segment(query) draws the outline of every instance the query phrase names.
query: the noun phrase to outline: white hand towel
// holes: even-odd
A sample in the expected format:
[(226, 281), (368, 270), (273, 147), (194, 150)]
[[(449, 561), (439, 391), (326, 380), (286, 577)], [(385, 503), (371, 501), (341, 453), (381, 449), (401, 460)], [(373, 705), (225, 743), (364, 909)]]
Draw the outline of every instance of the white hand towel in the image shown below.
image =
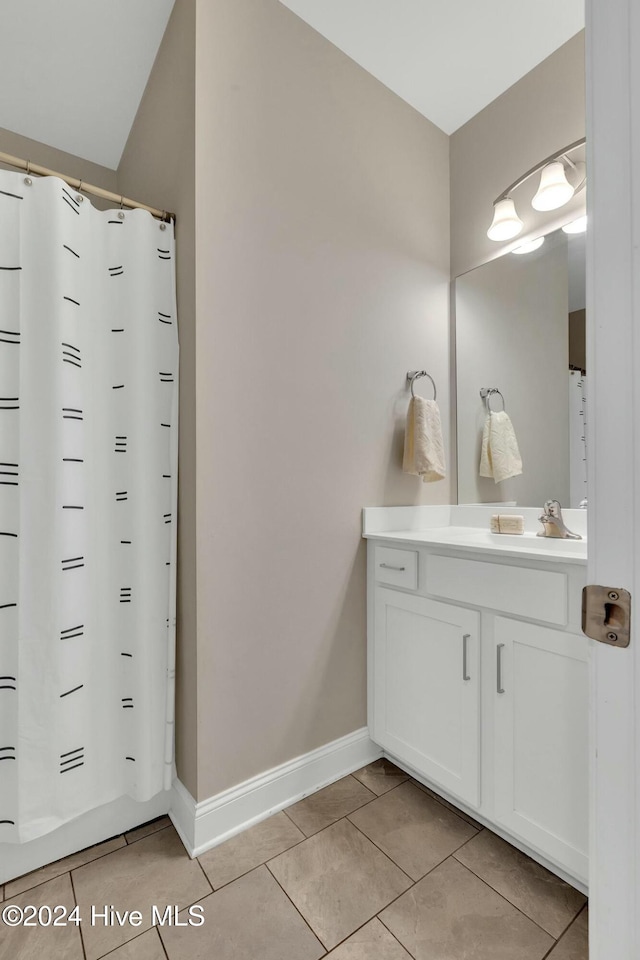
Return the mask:
[(481, 456), (479, 472), (481, 476), (491, 478), (497, 483), (512, 477), (522, 474), (522, 461), (513, 425), (508, 415), (503, 411), (490, 413), (486, 418), (483, 432)]
[(435, 401), (419, 397), (413, 397), (410, 402), (407, 415), (404, 447), (403, 470), (412, 475), (421, 476), (424, 482), (433, 482), (446, 477), (446, 465), (439, 407)]

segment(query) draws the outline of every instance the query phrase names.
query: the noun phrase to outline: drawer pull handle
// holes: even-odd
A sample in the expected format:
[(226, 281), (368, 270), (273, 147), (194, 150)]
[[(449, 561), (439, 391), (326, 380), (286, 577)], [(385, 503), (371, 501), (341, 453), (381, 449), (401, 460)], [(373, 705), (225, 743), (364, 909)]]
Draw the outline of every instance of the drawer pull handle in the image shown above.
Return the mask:
[(462, 639), (463, 641), (463, 681), (468, 681), (472, 678), (467, 674), (468, 664), (467, 662), (468, 658), (468, 641), (470, 637), (470, 634), (465, 634)]
[(502, 650), (505, 645), (501, 643), (497, 645), (497, 694), (504, 694), (505, 692), (502, 683)]
[(380, 567), (383, 568), (401, 572), (404, 572), (406, 568), (403, 566), (397, 566), (389, 564), (382, 562), (384, 563), (380, 563)]

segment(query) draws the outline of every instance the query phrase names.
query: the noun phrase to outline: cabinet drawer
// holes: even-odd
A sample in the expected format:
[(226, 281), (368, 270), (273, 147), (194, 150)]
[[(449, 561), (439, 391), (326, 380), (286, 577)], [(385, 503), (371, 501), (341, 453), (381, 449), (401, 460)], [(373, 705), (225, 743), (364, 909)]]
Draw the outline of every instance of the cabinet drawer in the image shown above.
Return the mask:
[(559, 625), (566, 625), (568, 616), (567, 591), (567, 577), (564, 573), (441, 556), (429, 555), (426, 559), (426, 583), (428, 593), (435, 596)]
[(418, 584), (418, 552), (414, 551), (376, 546), (374, 555), (375, 569), (375, 577), (377, 582), (416, 591)]

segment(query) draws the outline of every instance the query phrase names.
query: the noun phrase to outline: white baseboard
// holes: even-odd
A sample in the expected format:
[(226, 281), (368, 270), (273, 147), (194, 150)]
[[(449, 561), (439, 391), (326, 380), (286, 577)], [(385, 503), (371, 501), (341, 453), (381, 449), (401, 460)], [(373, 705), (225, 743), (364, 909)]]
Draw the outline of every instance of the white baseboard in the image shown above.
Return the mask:
[(196, 857), (245, 829), (325, 786), (381, 757), (384, 751), (370, 739), (367, 727), (355, 732), (253, 778), (235, 787), (197, 803), (179, 780), (174, 781), (170, 814), (173, 823), (191, 857)]
[(171, 791), (163, 791), (147, 802), (139, 802), (127, 797), (122, 797), (89, 812), (36, 839), (22, 843), (0, 843), (0, 883), (4, 883), (112, 837), (117, 836), (133, 828), (168, 812), (172, 795)]

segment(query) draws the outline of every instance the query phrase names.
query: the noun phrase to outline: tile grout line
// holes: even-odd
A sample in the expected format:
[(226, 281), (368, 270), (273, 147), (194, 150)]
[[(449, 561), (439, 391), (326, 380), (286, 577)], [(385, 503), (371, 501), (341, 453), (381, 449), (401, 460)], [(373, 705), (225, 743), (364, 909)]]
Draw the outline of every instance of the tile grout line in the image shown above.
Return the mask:
[[(309, 839), (340, 820), (345, 818), (358, 810), (362, 809), (376, 800), (380, 798), (373, 793), (371, 799), (367, 799), (360, 805), (352, 810), (347, 814), (344, 814), (334, 820), (330, 823), (323, 827), (313, 833), (306, 835), (302, 829), (290, 815), (287, 815), (291, 821), (297, 828), (305, 837), (305, 839)], [(302, 799), (305, 800), (317, 794), (309, 794), (309, 796)], [(280, 812), (287, 812), (284, 809)], [(302, 801), (297, 801), (296, 803), (304, 802)], [(297, 804), (291, 804), (292, 807)], [(335, 781), (336, 783), (342, 781)], [(332, 787), (332, 784), (328, 785)], [(321, 789), (327, 789), (326, 787)], [(371, 793), (373, 791), (368, 791)], [(360, 785), (364, 786), (363, 784)]]
[(160, 942), (162, 951), (166, 959), (166, 960), (170, 960), (168, 952), (161, 934), (159, 930), (157, 930), (158, 938)]
[(456, 807), (449, 801), (437, 794), (430, 788), (409, 777), (409, 781), (424, 793), (431, 799), (435, 801), (450, 812), (465, 822), (470, 826), (474, 827), (479, 832), (486, 828), (481, 824), (463, 811)]
[(359, 807), (344, 816), (348, 817), (379, 799), (389, 796), (393, 792), (408, 783), (420, 790), (427, 798), (436, 802), (450, 813), (455, 816), (464, 823), (476, 830), (476, 835), (486, 828), (476, 821), (470, 822), (472, 818), (466, 819), (467, 815), (462, 812), (452, 808), (452, 804), (447, 805), (448, 802), (429, 791), (429, 789), (420, 784), (407, 775), (407, 779), (389, 789), (380, 795), (374, 796), (372, 800), (367, 801)]
[[(156, 929), (166, 957), (169, 960), (167, 952), (161, 935), (159, 925), (153, 924), (141, 931), (128, 940), (127, 940), (115, 947), (106, 954), (101, 955), (97, 960), (103, 960), (117, 950), (129, 944), (133, 940), (137, 939), (150, 930)], [(200, 898), (179, 908), (178, 913), (180, 914), (206, 899), (217, 891), (211, 890)], [(210, 887), (211, 885), (206, 877)]]
[(162, 951), (164, 956), (166, 960), (170, 960), (164, 941), (160, 933), (158, 933), (158, 938), (160, 942)]
[[(351, 812), (336, 820), (309, 836), (304, 835), (302, 840), (299, 841), (280, 853), (272, 857), (248, 871), (241, 876), (245, 876), (262, 865), (266, 866), (270, 874), (274, 879), (278, 885), (283, 891), (296, 910), (300, 915), (315, 937), (324, 945), (317, 934), (306, 919), (300, 912), (291, 898), (275, 876), (269, 866), (269, 862), (274, 860), (288, 852), (306, 841), (318, 836), (323, 832), (333, 826), (342, 821), (346, 821), (365, 839), (370, 843), (398, 870), (402, 873), (409, 882), (409, 886), (394, 898), (382, 907), (381, 910), (385, 909), (415, 886), (423, 877), (419, 878), (419, 880), (415, 881), (384, 851), (349, 819), (352, 813), (355, 813), (371, 803), (380, 797), (374, 796), (372, 800), (365, 803)], [(349, 933), (347, 937), (331, 948), (333, 950), (343, 943), (356, 932), (372, 920), (377, 917), (379, 918), (379, 912), (369, 917), (366, 921), (354, 930)], [(386, 796), (403, 784), (398, 784), (380, 796)], [(300, 830), (300, 828), (290, 816), (288, 819)], [(433, 866), (427, 873), (439, 866), (444, 860)], [(216, 892), (221, 889), (229, 884), (226, 884), (216, 889)], [(474, 836), (478, 835), (479, 830), (475, 832)], [(467, 840), (460, 846), (462, 846), (469, 841)], [(235, 881), (229, 881), (230, 884)], [(281, 811), (286, 813), (286, 810)], [(446, 856), (445, 860), (449, 858)], [(403, 781), (404, 783), (409, 781)]]
[[(164, 830), (166, 830), (173, 824), (169, 823), (162, 827), (158, 830), (154, 830), (143, 837), (139, 837), (135, 840), (128, 841), (126, 833), (117, 833), (110, 837), (93, 844), (89, 847), (85, 847), (67, 855), (69, 857), (74, 857), (86, 850), (91, 850), (95, 847), (99, 847), (106, 843), (111, 843), (112, 840), (119, 840), (121, 836), (125, 843), (114, 850), (110, 850), (109, 853), (102, 853), (98, 856), (86, 861), (86, 863), (79, 863), (77, 867), (72, 867), (68, 870), (64, 870), (47, 880), (42, 880), (34, 885), (16, 893), (16, 897), (22, 896), (23, 893), (27, 893), (37, 887), (41, 887), (43, 883), (47, 883), (51, 880), (55, 880), (59, 877), (63, 877), (65, 873), (71, 873), (71, 870), (77, 870), (96, 860), (102, 860), (103, 857), (107, 857), (118, 850), (123, 850), (133, 844), (145, 839), (151, 836), (155, 833), (160, 833)], [(30, 870), (25, 873), (21, 873), (19, 877), (14, 877), (3, 884), (0, 883), (0, 890), (7, 887), (9, 883), (16, 883), (16, 881), (28, 876), (36, 871)], [(44, 863), (41, 867), (37, 867), (36, 870), (43, 870), (47, 867), (52, 867), (54, 864), (67, 859), (67, 857), (61, 857), (60, 860), (52, 860), (51, 863)], [(140, 828), (137, 827), (132, 827), (129, 833)], [(167, 816), (163, 812), (162, 817)], [(7, 898), (3, 897), (0, 902)], [(159, 820), (162, 818), (158, 817), (155, 819)]]
[(158, 833), (172, 825), (171, 821), (163, 826), (155, 830), (153, 830), (143, 836), (139, 837), (134, 840), (127, 840), (127, 833), (133, 833), (133, 832), (158, 821), (169, 815), (164, 814), (145, 824), (143, 824), (138, 827), (134, 827), (122, 834), (125, 840), (126, 845), (132, 845), (140, 840), (152, 835)]
[[(116, 952), (124, 947), (128, 947), (128, 945), (145, 934), (149, 932), (149, 930), (157, 929), (157, 925), (152, 925), (152, 926), (136, 934), (131, 938), (116, 946), (105, 954), (101, 954), (96, 960), (104, 960)], [(157, 938), (162, 942), (160, 937)], [(163, 949), (164, 951), (164, 944)]]
[[(282, 885), (269, 867), (268, 862), (266, 862), (260, 865), (265, 867), (272, 878), (283, 893), (303, 922), (323, 948), (325, 952), (323, 956), (327, 955), (329, 951), (324, 943), (308, 921), (303, 915)], [(259, 869), (260, 867), (254, 868)]]
[[(206, 881), (210, 888), (210, 893), (215, 892), (213, 885), (208, 876), (205, 870), (198, 857), (192, 859), (194, 859), (198, 864), (204, 876)], [(191, 906), (194, 904), (190, 904), (187, 906)], [(204, 899), (203, 897), (198, 899)], [(199, 901), (194, 901), (195, 903)]]
[[(416, 883), (396, 862), (383, 851), (368, 837), (353, 824), (348, 818), (350, 814), (341, 817), (309, 836), (303, 834), (301, 839), (284, 850), (265, 860), (224, 884), (219, 887), (215, 887), (213, 892), (216, 893), (237, 880), (238, 880), (262, 866), (266, 866), (271, 875), (292, 905), (316, 938), (324, 946), (317, 933), (298, 909), (295, 903), (280, 883), (278, 879), (273, 873), (269, 865), (270, 862), (287, 853), (308, 840), (318, 836), (323, 832), (334, 826), (342, 821), (346, 821), (355, 829), (367, 840), (391, 863), (404, 875), (409, 882), (410, 886), (397, 896), (401, 896), (414, 886)], [(335, 949), (356, 932), (379, 915), (376, 913), (370, 917), (331, 949)], [(288, 816), (289, 821), (300, 831), (300, 827)], [(399, 898), (393, 898), (395, 899), (386, 904), (380, 909), (384, 909)], [(354, 813), (368, 804), (373, 801), (368, 801), (359, 808), (350, 813)], [(385, 795), (397, 788), (399, 784), (387, 791)], [(286, 808), (280, 811), (286, 813)], [(372, 799), (378, 799), (377, 796)], [(203, 870), (205, 869), (200, 865)]]
[[(342, 820), (346, 819), (353, 813), (372, 802), (373, 801), (368, 801), (361, 807), (356, 808), (348, 814), (344, 814), (331, 822), (314, 833), (308, 836), (303, 833), (295, 822), (289, 817), (290, 820), (303, 835), (303, 839), (292, 846), (297, 846), (304, 841), (312, 839)], [(291, 847), (281, 853), (286, 853), (288, 849), (292, 849), (294, 847)], [(274, 856), (278, 856), (281, 854), (277, 854)], [(268, 859), (276, 859), (272, 857)], [(282, 812), (287, 812), (283, 810)]]
[(369, 837), (349, 819), (350, 814), (341, 819), (347, 820), (352, 827), (363, 837), (369, 842), (394, 866), (409, 880), (412, 886), (416, 884), (419, 880), (416, 881), (388, 854), (378, 846), (378, 844)]
[[(394, 903), (415, 886), (418, 881), (413, 881), (413, 879), (406, 874), (404, 870), (401, 868), (389, 857), (369, 838), (353, 824), (348, 819), (348, 814), (331, 824), (327, 827), (320, 831), (317, 832), (319, 833), (312, 836), (317, 836), (317, 835), (330, 827), (335, 825), (335, 823), (339, 823), (341, 820), (345, 820), (349, 822), (357, 831), (375, 847), (379, 850), (383, 856), (387, 859), (410, 881), (410, 885), (404, 890), (400, 893), (394, 898), (382, 907), (380, 911), (374, 914), (366, 920), (359, 926), (352, 931), (342, 940), (337, 944), (330, 949), (335, 950), (339, 946), (343, 944), (355, 933), (362, 928), (368, 923), (372, 920), (376, 918), (380, 919), (379, 917), (379, 913), (386, 909)], [(320, 940), (319, 936), (315, 932), (308, 922), (305, 919), (305, 921), (314, 934), (318, 940)], [(273, 874), (269, 867), (269, 863), (265, 863), (265, 865), (273, 877)], [(285, 889), (284, 891), (285, 895), (291, 900)], [(280, 886), (279, 882), (275, 876), (274, 878), (279, 885)], [(291, 901), (296, 909), (297, 909), (296, 905)], [(285, 854), (288, 851), (284, 851)], [(300, 913), (299, 909), (297, 913)], [(395, 936), (394, 939), (398, 939)], [(309, 837), (305, 839), (310, 839)], [(271, 859), (276, 859), (275, 857)], [(402, 945), (405, 950), (404, 945)]]
[[(124, 834), (116, 835), (100, 842), (97, 846), (108, 843), (121, 837), (125, 840), (125, 844), (106, 853), (103, 853), (83, 863), (63, 871), (59, 874), (50, 877), (20, 891), (15, 894), (16, 897), (28, 892), (52, 880), (57, 879), (67, 873), (71, 873), (71, 870), (75, 870), (88, 865), (126, 848), (150, 836), (160, 833), (164, 830), (169, 828), (173, 824), (168, 825), (154, 832), (129, 843)], [(8, 883), (13, 883), (29, 875), (28, 873), (12, 879), (5, 884), (5, 888)], [(44, 869), (60, 861), (53, 861), (52, 863), (44, 864), (43, 867), (36, 869)], [(71, 857), (83, 852), (82, 849), (75, 854), (70, 854), (67, 856)], [(92, 847), (88, 847), (83, 849), (86, 850), (92, 849)]]
[[(414, 956), (383, 922), (380, 917), (380, 913), (393, 903), (395, 902), (395, 900), (381, 908), (380, 912), (375, 914), (364, 922), (350, 933), (332, 948), (330, 952), (335, 950), (342, 946), (352, 937), (370, 923), (377, 919), (390, 934), (393, 938), (411, 958)], [(403, 892), (404, 893), (408, 892), (408, 890)], [(403, 897), (403, 894), (398, 895)]]
[[(90, 860), (83, 864), (79, 864), (78, 866), (61, 871), (61, 873), (50, 877), (45, 880), (42, 880), (32, 886), (26, 888), (16, 893), (15, 896), (20, 896), (24, 893), (26, 893), (54, 879), (64, 876), (65, 873), (71, 873), (71, 869), (78, 869), (83, 866), (110, 855), (120, 849), (124, 849), (127, 845), (126, 840), (124, 845), (106, 853), (101, 854), (101, 855)], [(121, 837), (125, 838), (123, 834), (120, 834), (101, 842), (104, 843), (108, 843)], [(29, 875), (27, 873), (15, 878), (7, 883), (13, 883)], [(43, 867), (36, 869), (44, 869), (60, 861), (53, 861), (53, 863), (43, 865)], [(74, 856), (77, 854), (71, 854), (68, 856)], [(77, 852), (82, 854), (82, 850)], [(83, 849), (92, 849), (90, 847)]]
[(294, 822), (292, 818), (287, 814), (287, 809), (289, 808), (283, 808), (280, 812), (284, 813), (288, 820), (299, 830), (299, 828)]
[[(467, 869), (471, 873), (522, 914), (542, 929), (546, 929), (527, 914), (507, 897), (495, 888), (472, 868), (458, 859), (455, 855), (466, 845), (466, 843), (456, 849), (452, 855), (456, 862)], [(563, 929), (561, 933), (556, 937), (547, 930), (544, 931), (553, 937), (556, 941), (560, 939), (577, 918), (586, 906), (588, 901), (585, 901)], [(467, 843), (471, 842), (475, 838), (471, 838)], [(568, 883), (567, 886), (572, 886)]]
[[(78, 930), (80, 938), (80, 942), (84, 960), (87, 960), (87, 954), (82, 929), (82, 918), (76, 929)], [(79, 908), (77, 894), (76, 896), (75, 886), (71, 871), (68, 871), (69, 878), (72, 890), (74, 901), (74, 905)]]
[[(381, 794), (376, 794), (376, 796), (383, 796), (390, 791), (410, 779), (410, 775), (403, 772), (405, 771), (401, 771), (405, 778), (405, 779), (400, 781), (400, 783), (395, 784), (382, 792)], [(368, 784), (355, 775), (360, 771), (356, 771), (351, 775), (366, 787), (372, 792), (375, 793), (375, 791), (371, 789), (372, 788), (366, 785)], [(366, 769), (365, 767), (360, 769)], [(401, 768), (396, 768), (399, 770)], [(397, 776), (396, 774), (392, 776)]]
[(588, 903), (585, 903), (579, 912), (567, 926), (556, 940), (548, 952), (544, 956), (541, 960), (547, 960), (551, 953), (565, 936), (573, 925), (576, 923), (581, 914), (587, 910)]
[[(366, 800), (361, 806), (354, 809), (349, 814), (345, 814), (328, 824), (327, 826), (323, 827), (315, 833), (306, 836), (299, 826), (288, 813), (287, 811), (297, 804), (302, 802), (310, 797), (315, 796), (320, 792), (328, 787), (321, 788), (321, 790), (310, 794), (306, 797), (301, 800), (289, 805), (288, 807), (284, 808), (280, 811), (285, 814), (293, 825), (302, 833), (305, 840), (317, 835), (327, 828), (335, 823), (339, 822), (339, 820), (344, 819), (354, 813), (358, 810), (362, 809), (366, 806), (370, 804), (381, 797), (389, 794), (400, 786), (411, 779), (407, 774), (407, 779), (402, 781), (398, 784), (396, 784), (380, 795), (377, 795), (361, 781), (360, 782), (353, 772), (352, 774), (347, 774), (345, 777), (333, 782), (337, 784), (348, 777), (353, 777), (372, 794), (372, 798), (370, 800)], [(330, 784), (327, 786), (331, 786), (334, 784)]]
[(410, 957), (415, 960), (415, 956), (402, 942), (393, 932), (386, 924), (382, 918), (377, 914), (377, 918), (384, 928), (393, 938), (400, 946), (404, 950), (405, 950)]
[[(221, 890), (250, 873), (259, 866), (266, 865), (267, 861), (275, 859), (283, 854), (288, 852), (307, 840), (308, 838), (303, 836), (303, 838), (285, 849), (250, 867), (234, 878), (225, 882), (218, 887), (214, 887), (211, 881), (207, 876), (207, 878), (212, 888), (213, 892), (217, 892)], [(204, 870), (204, 868), (201, 863), (202, 870)]]
[(464, 864), (460, 862), (457, 858), (453, 857), (457, 863), (470, 873), (474, 877), (484, 884), (491, 891), (498, 896), (524, 917), (532, 923), (548, 936), (552, 938), (555, 946), (558, 938), (554, 937), (551, 933), (530, 917), (522, 910), (497, 891), (485, 880)]

